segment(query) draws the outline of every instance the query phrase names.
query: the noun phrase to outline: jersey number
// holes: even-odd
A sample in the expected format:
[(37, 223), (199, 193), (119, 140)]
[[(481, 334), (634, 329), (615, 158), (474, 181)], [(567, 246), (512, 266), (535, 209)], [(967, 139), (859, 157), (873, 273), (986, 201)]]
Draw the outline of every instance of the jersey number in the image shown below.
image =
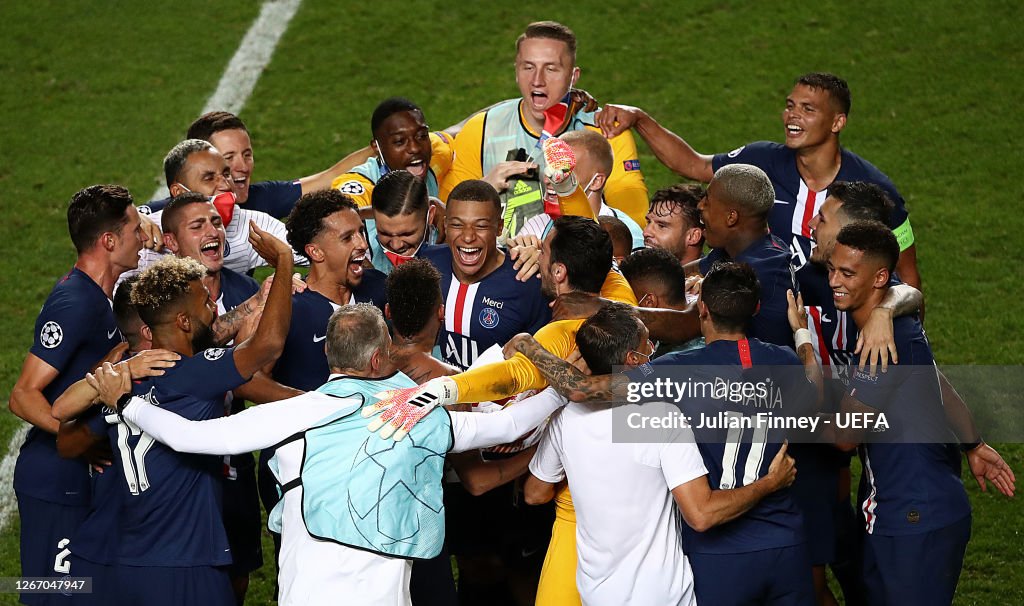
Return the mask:
[[(736, 465), (740, 450), (743, 430), (738, 421), (745, 416), (732, 410), (724, 413), (730, 419), (722, 464), (722, 473), (719, 489), (732, 489), (736, 487)], [(768, 426), (754, 428), (752, 437), (750, 441), (750, 450), (746, 458), (741, 486), (749, 485), (758, 479), (760, 468), (763, 462), (768, 433)]]
[[(129, 421), (125, 420), (117, 424), (117, 431), (118, 435), (117, 444), (122, 459), (125, 478), (132, 495), (137, 495), (146, 490), (150, 487), (145, 465), (145, 456), (154, 443), (154, 439)], [(129, 446), (128, 439), (132, 436), (139, 436), (139, 440), (133, 448)]]

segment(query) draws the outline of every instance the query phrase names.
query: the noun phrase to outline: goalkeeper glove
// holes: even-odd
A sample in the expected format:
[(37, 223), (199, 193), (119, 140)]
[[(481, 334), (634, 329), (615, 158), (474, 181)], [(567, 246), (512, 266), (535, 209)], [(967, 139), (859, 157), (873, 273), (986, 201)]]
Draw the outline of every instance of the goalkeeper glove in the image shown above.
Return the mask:
[(390, 390), (376, 394), (379, 399), (375, 404), (363, 408), (361, 414), (366, 418), (381, 412), (380, 416), (367, 426), (371, 432), (379, 432), (381, 438), (393, 437), (396, 442), (402, 440), (416, 424), (437, 406), (449, 406), (458, 402), (458, 386), (450, 377), (438, 377), (419, 386), (404, 389)]
[(576, 190), (578, 183), (573, 172), (576, 164), (576, 158), (570, 146), (560, 139), (550, 138), (543, 142), (543, 150), (545, 161), (544, 173), (551, 189), (561, 197), (567, 196)]

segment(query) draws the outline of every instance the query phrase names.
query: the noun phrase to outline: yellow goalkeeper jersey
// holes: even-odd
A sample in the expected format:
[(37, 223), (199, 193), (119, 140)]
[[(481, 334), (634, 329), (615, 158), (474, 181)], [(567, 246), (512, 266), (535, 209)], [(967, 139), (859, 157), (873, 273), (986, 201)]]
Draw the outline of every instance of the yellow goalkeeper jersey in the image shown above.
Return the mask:
[[(349, 195), (358, 206), (367, 207), (371, 205), (372, 192), (375, 185), (383, 175), (389, 171), (379, 158), (371, 157), (366, 162), (339, 176), (332, 181), (331, 187)], [(428, 195), (438, 197), (440, 184), (451, 168), (453, 158), (452, 137), (445, 132), (431, 132), (429, 136), (431, 143), (431, 160), (426, 180)]]

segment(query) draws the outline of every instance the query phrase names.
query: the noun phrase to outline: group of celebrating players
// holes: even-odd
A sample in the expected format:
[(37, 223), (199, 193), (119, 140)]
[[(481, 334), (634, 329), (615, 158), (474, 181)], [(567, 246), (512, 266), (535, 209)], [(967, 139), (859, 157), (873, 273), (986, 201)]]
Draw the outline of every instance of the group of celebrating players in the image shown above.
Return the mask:
[[(924, 304), (911, 226), (903, 199), (883, 172), (838, 144), (851, 107), (845, 81), (825, 72), (800, 76), (785, 102), (785, 143), (756, 142), (724, 154), (702, 155), (639, 108), (597, 103), (576, 84), (576, 39), (569, 27), (548, 21), (530, 24), (516, 42), (516, 79), (523, 96), (495, 104), (445, 131), (430, 132), (422, 109), (403, 97), (386, 99), (372, 113), (370, 145), (320, 173), (296, 180), (252, 182), (253, 148), (244, 122), (226, 111), (202, 115), (163, 160), (170, 198), (136, 207), (128, 190), (114, 184), (86, 187), (71, 198), (67, 223), (78, 261), (53, 289), (36, 320), (34, 342), (11, 394), (10, 410), (33, 425), (18, 458), (14, 482), (21, 520), (21, 574), (31, 577), (91, 577), (91, 594), (22, 594), (24, 604), (243, 604), (250, 574), (263, 565), (261, 501), (269, 519), (281, 604), (837, 604), (824, 573), (831, 566), (847, 604), (949, 604), (954, 595), (970, 533), (971, 511), (960, 477), (961, 451), (983, 491), (988, 481), (1011, 497), (1016, 479), (998, 453), (982, 441), (963, 402), (936, 367), (921, 325)], [(656, 381), (771, 383), (777, 400), (692, 393), (669, 405), (630, 397)], [(734, 422), (694, 424), (634, 440), (619, 439), (624, 417), (667, 413)], [(632, 132), (636, 131), (665, 166), (692, 181), (647, 194)], [(825, 420), (816, 436), (742, 423), (767, 411)], [(885, 432), (837, 422), (851, 413), (884, 417)], [(851, 507), (850, 458), (858, 454), (864, 470)], [(265, 264), (275, 271), (261, 286), (250, 275)]]

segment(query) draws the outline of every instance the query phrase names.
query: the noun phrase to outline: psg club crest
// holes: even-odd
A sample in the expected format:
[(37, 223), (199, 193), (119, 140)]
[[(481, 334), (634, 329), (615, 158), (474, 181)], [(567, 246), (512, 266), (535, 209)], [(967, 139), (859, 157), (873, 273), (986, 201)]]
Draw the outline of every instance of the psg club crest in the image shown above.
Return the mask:
[(482, 326), (488, 329), (493, 329), (498, 325), (500, 318), (498, 311), (490, 307), (484, 307), (481, 311), (479, 317), (479, 321)]
[[(48, 321), (43, 326), (40, 333), (40, 343), (46, 348), (51, 349), (56, 347), (62, 342), (63, 336), (62, 329), (59, 324), (53, 321)], [(495, 319), (495, 324), (498, 322)]]

